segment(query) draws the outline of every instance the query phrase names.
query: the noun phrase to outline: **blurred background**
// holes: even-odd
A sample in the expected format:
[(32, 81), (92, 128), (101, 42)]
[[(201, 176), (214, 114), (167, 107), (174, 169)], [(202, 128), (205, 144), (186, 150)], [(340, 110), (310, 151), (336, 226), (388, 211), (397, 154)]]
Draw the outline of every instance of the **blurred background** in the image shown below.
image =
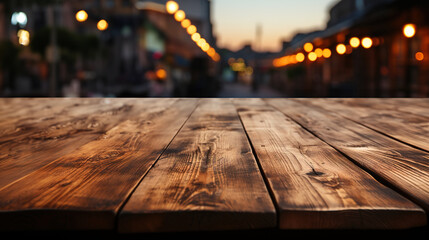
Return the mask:
[(181, 0), (174, 1), (161, 0), (0, 0), (0, 97), (429, 97), (429, 1), (421, 0)]

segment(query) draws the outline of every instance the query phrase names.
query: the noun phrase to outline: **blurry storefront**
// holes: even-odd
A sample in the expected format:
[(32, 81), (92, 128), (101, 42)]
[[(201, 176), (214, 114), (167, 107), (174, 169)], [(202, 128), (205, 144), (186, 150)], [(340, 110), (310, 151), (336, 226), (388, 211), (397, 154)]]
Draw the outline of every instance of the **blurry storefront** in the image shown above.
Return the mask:
[[(209, 76), (211, 69), (215, 68), (216, 62), (193, 41), (185, 28), (170, 14), (166, 12), (165, 1), (116, 0), (48, 1), (42, 4), (37, 1), (22, 1), (22, 5), (10, 0), (0, 4), (0, 41), (9, 52), (3, 52), (3, 58), (11, 61), (1, 61), (0, 72), (0, 96), (37, 96), (96, 97), (152, 97), (187, 96), (192, 88), (193, 62), (205, 65), (204, 73), (206, 78), (214, 79), (213, 75)], [(211, 46), (215, 46), (211, 30), (211, 22), (206, 22), (209, 18), (195, 19), (192, 23), (202, 27), (197, 30), (210, 42)], [(24, 12), (28, 18), (28, 24), (24, 27), (13, 25), (8, 21), (15, 12)], [(28, 44), (21, 44), (18, 34), (21, 28), (28, 32)], [(205, 80), (203, 88), (207, 92), (212, 89)], [(188, 2), (208, 2), (210, 1), (190, 0)], [(205, 16), (211, 9), (207, 9), (201, 16)], [(215, 53), (214, 47), (209, 49)]]
[(330, 14), (331, 18), (326, 29), (300, 35), (293, 39), (289, 48), (284, 52), (282, 57), (272, 59), (271, 85), (282, 90), (292, 97), (429, 97), (429, 2), (417, 0), (413, 1), (395, 0), (342, 0), (331, 9)]

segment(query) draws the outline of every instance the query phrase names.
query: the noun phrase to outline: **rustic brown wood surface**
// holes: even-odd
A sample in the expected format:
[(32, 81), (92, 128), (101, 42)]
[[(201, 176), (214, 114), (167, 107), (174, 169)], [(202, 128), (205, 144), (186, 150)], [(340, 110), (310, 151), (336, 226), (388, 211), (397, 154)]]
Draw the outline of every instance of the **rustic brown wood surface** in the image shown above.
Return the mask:
[[(145, 101), (141, 102), (135, 100), (133, 106), (139, 116), (118, 122), (116, 126), (89, 143), (82, 146), (78, 149), (31, 173), (0, 190), (0, 229), (38, 229), (59, 230), (80, 229), (84, 230), (101, 229), (113, 229), (117, 212), (130, 193), (167, 146), (195, 108), (197, 100), (171, 100)], [(106, 122), (111, 119), (106, 115)]]
[(119, 219), (119, 231), (124, 232), (135, 232), (146, 231), (153, 232), (172, 231), (225, 230), (271, 228), (276, 227), (276, 215), (274, 206), (259, 169), (236, 111), (230, 100), (216, 99), (214, 100), (202, 100), (194, 113), (173, 141), (163, 156), (156, 164), (133, 194), (121, 213)]
[(427, 218), (429, 211), (429, 153), (427, 127), (429, 101), (425, 99), (48, 99), (13, 98), (0, 100), (0, 231), (39, 230), (105, 230), (121, 233), (129, 233), (280, 229), (404, 229), (427, 228)]
[(424, 212), (417, 206), (392, 190), (379, 183), (370, 175), (355, 165), (334, 149), (273, 108), (268, 106), (261, 100), (235, 100), (236, 104), (245, 128), (250, 138), (263, 170), (272, 190), (279, 209), (279, 228), (284, 229), (339, 229), (343, 228), (348, 229), (358, 228), (375, 229), (405, 228), (423, 223), (425, 219)]
[(429, 153), (409, 146), (370, 129), (362, 125), (321, 108), (300, 103), (296, 100), (292, 100), (286, 101), (278, 99), (269, 99), (268, 102), (294, 120), (321, 139), (349, 157), (358, 164), (366, 169), (418, 203), (427, 210), (429, 210)]

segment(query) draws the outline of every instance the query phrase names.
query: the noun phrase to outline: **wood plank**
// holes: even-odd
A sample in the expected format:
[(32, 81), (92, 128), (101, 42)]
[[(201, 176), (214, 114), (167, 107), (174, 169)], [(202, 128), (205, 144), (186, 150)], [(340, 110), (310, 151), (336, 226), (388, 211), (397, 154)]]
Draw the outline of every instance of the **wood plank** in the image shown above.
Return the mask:
[[(196, 107), (197, 101), (193, 99), (173, 100), (160, 100), (139, 114), (138, 118), (125, 120), (95, 140), (81, 147), (73, 153), (69, 154), (34, 172), (0, 190), (0, 230), (113, 230), (115, 226), (115, 218), (122, 205), (147, 171), (165, 149)], [(135, 100), (134, 106), (145, 105), (146, 100)]]
[(249, 137), (268, 183), (274, 195), (279, 213), (279, 228), (284, 229), (400, 229), (423, 226), (425, 222), (425, 213), (421, 208), (392, 190), (384, 186), (333, 148), (304, 129), (282, 113), (265, 104), (261, 99), (241, 99), (234, 101), (246, 131)]
[[(45, 106), (37, 113), (33, 113), (34, 109), (32, 108), (22, 112), (23, 116), (19, 116), (15, 123), (1, 125), (0, 130), (3, 134), (0, 137), (0, 189), (41, 167), (67, 154), (71, 153), (80, 147), (96, 139), (119, 123), (129, 118), (136, 117), (143, 108), (139, 105), (134, 106), (132, 100), (117, 99), (113, 100), (103, 99), (70, 99), (62, 101), (55, 100), (49, 103), (37, 99), (31, 101), (36, 103), (37, 106)], [(148, 108), (157, 100), (147, 100)]]
[(399, 142), (340, 116), (330, 113), (323, 109), (313, 106), (311, 107), (291, 100), (271, 99), (266, 99), (267, 102), (283, 113), (344, 154), (364, 168), (395, 189), (424, 208), (428, 213), (429, 209), (429, 153), (419, 150)]
[(200, 105), (160, 159), (154, 166), (133, 194), (121, 212), (119, 218), (119, 231), (123, 233), (150, 232), (156, 232), (234, 230), (271, 228), (276, 226), (276, 216), (275, 209), (267, 189), (236, 111), (229, 99), (206, 99), (201, 101)]
[[(311, 104), (333, 112), (349, 119), (373, 129), (398, 140), (424, 150), (429, 151), (429, 129), (429, 118), (411, 113), (404, 114), (404, 112), (397, 111), (390, 109), (384, 109), (378, 105), (376, 100), (344, 99), (345, 100), (325, 99), (293, 99), (307, 104)], [(365, 106), (361, 106), (361, 102), (365, 102)], [(375, 107), (377, 105), (380, 107)]]

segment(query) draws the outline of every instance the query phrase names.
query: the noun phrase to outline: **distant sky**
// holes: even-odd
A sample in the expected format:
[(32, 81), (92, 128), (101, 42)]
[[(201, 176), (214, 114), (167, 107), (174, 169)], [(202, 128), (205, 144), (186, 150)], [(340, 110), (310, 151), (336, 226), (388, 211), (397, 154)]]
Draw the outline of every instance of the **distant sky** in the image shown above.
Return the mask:
[(339, 0), (212, 0), (212, 20), (214, 24), (214, 32), (218, 38), (218, 47), (227, 47), (232, 50), (236, 50), (242, 48), (243, 44), (255, 42), (257, 25), (262, 26), (262, 41), (261, 39), (262, 50), (277, 51), (281, 50), (281, 40), (289, 40), (298, 32), (305, 32), (324, 28), (329, 18), (328, 9)]

